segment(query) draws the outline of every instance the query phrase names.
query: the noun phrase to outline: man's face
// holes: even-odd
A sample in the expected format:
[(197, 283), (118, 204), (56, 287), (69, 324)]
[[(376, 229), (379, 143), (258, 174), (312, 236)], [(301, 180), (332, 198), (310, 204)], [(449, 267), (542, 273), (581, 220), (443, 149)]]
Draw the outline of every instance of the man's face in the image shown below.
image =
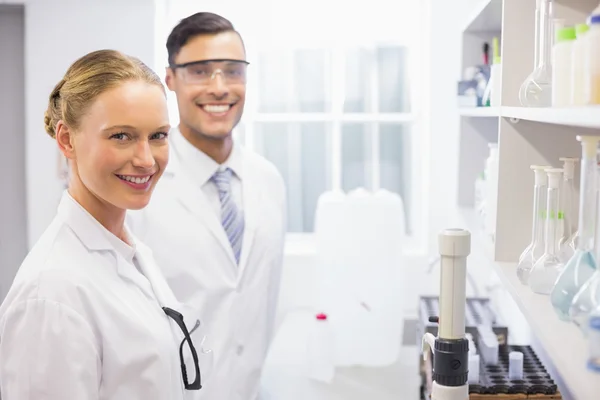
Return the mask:
[(242, 116), (245, 101), (246, 85), (246, 73), (245, 50), (242, 40), (236, 32), (231, 31), (212, 35), (200, 35), (189, 40), (176, 56), (174, 61), (176, 65), (188, 65), (183, 67), (173, 68), (168, 68), (166, 80), (169, 89), (175, 92), (177, 98), (181, 123), (189, 128), (198, 135), (208, 138), (219, 140), (229, 137), (233, 129), (239, 122)]

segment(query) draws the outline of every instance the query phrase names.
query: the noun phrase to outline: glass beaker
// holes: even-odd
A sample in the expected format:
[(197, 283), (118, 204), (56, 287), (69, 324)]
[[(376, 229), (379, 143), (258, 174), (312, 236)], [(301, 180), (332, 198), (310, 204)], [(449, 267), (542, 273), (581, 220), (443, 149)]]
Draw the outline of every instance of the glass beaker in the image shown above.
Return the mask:
[(521, 254), (517, 267), (517, 275), (521, 283), (527, 284), (531, 270), (536, 261), (544, 254), (544, 218), (546, 202), (547, 186), (547, 175), (545, 171), (550, 166), (543, 166), (533, 165), (530, 167), (534, 172), (534, 185), (533, 206), (532, 229), (532, 241)]
[(545, 171), (548, 175), (548, 184), (545, 229), (545, 251), (541, 258), (535, 263), (531, 271), (528, 283), (532, 291), (539, 294), (550, 294), (556, 280), (565, 265), (560, 259), (559, 254), (559, 238), (557, 234), (558, 225), (562, 222), (560, 218), (559, 207), (560, 184), (562, 179), (563, 169), (559, 168), (550, 168)]
[(560, 244), (560, 250), (561, 258), (565, 263), (569, 261), (575, 252), (576, 248), (576, 240), (577, 234), (574, 221), (575, 217), (574, 206), (575, 190), (574, 186), (575, 164), (579, 158), (571, 158), (563, 157), (559, 159), (563, 162), (563, 167), (564, 171), (563, 180), (561, 187), (561, 197), (559, 206), (563, 214), (563, 220)]
[(522, 106), (529, 107), (549, 107), (552, 103), (552, 65), (551, 60), (554, 28), (552, 23), (553, 19), (553, 0), (540, 0), (536, 10), (536, 26), (538, 27), (537, 38), (538, 60), (534, 70), (526, 79), (522, 85), (519, 94), (519, 99)]
[(579, 212), (577, 239), (577, 249), (559, 276), (551, 294), (551, 301), (554, 308), (559, 317), (564, 320), (570, 320), (569, 311), (574, 298), (585, 283), (590, 279), (596, 267), (594, 256), (596, 219), (597, 213), (597, 195), (598, 179), (597, 156), (597, 148), (600, 138), (595, 136), (578, 136), (577, 140), (581, 142), (582, 149)]

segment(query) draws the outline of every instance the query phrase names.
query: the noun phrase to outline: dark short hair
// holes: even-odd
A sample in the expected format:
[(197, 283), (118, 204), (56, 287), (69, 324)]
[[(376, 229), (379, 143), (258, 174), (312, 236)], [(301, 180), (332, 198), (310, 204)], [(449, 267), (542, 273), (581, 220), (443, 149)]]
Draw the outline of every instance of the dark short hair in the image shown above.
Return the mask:
[(199, 12), (181, 20), (173, 29), (168, 37), (166, 45), (168, 53), (168, 57), (169, 65), (173, 65), (175, 57), (190, 39), (200, 35), (210, 35), (233, 31), (237, 33), (234, 28), (233, 24), (227, 19), (217, 14), (206, 12)]

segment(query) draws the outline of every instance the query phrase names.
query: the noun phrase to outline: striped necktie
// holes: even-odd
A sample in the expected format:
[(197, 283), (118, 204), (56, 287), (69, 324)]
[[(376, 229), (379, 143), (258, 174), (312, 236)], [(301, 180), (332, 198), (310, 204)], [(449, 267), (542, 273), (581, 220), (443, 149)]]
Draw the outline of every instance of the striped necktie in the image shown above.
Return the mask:
[(218, 170), (211, 178), (217, 187), (221, 204), (221, 222), (232, 248), (237, 263), (239, 266), (244, 230), (244, 221), (242, 213), (238, 208), (232, 196), (231, 187), (231, 182), (233, 171), (228, 168), (224, 170)]

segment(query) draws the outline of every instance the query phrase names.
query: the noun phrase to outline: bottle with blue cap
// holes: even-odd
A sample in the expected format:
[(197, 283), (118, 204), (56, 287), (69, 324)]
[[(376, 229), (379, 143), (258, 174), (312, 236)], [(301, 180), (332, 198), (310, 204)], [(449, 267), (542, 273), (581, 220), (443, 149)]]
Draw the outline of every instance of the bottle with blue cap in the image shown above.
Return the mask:
[(600, 47), (600, 5), (591, 13), (589, 20), (589, 30), (586, 34), (585, 39), (585, 45), (586, 61), (584, 80), (584, 97), (588, 105), (600, 105), (600, 53), (598, 50)]
[(590, 355), (588, 361), (587, 365), (588, 369), (594, 372), (600, 373), (600, 308), (590, 316), (588, 324), (588, 335)]

